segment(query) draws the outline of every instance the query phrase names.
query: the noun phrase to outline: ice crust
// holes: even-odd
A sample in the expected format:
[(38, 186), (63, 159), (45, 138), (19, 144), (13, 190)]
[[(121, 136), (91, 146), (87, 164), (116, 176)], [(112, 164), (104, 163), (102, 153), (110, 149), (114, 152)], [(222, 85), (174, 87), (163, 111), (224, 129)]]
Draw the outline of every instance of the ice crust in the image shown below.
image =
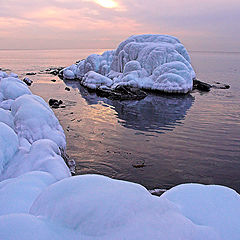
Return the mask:
[[(22, 240), (60, 240), (71, 239), (76, 240), (80, 239), (87, 240), (134, 239), (201, 240), (238, 240), (240, 235), (240, 195), (230, 188), (213, 185), (209, 186), (198, 184), (182, 184), (167, 191), (159, 197), (153, 196), (142, 185), (114, 179), (99, 175), (86, 175), (71, 177), (68, 169), (61, 156), (59, 148), (65, 148), (66, 144), (64, 133), (53, 112), (43, 100), (27, 91), (24, 84), (19, 84), (20, 79), (13, 80), (11, 77), (10, 84), (17, 92), (4, 88), (0, 88), (0, 95), (5, 97), (0, 100), (0, 104), (7, 101), (8, 109), (0, 107), (0, 239), (7, 240), (17, 239)], [(8, 75), (0, 72), (0, 84)], [(131, 70), (133, 66), (126, 66), (126, 71)], [(5, 89), (9, 92), (5, 96)], [(139, 67), (137, 62), (134, 68)]]
[(192, 89), (193, 81), (195, 74), (190, 62), (190, 58), (185, 48), (176, 37), (165, 35), (153, 35), (148, 34), (144, 35), (131, 36), (120, 44), (116, 50), (108, 51), (104, 52), (102, 55), (92, 54), (85, 59), (62, 70), (64, 79), (79, 79), (84, 86), (91, 89), (95, 89), (102, 86), (113, 89), (119, 85), (131, 86), (149, 90), (157, 90), (169, 93), (187, 93)]

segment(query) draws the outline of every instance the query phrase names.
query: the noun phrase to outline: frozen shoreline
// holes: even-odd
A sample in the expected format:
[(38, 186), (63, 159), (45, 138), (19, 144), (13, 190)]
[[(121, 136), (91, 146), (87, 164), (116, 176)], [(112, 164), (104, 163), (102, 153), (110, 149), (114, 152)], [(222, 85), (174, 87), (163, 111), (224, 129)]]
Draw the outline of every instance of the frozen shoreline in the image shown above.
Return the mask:
[(15, 76), (9, 77), (6, 73), (0, 72), (0, 119), (1, 123), (0, 142), (1, 177), (0, 188), (1, 215), (0, 220), (0, 239), (32, 239), (33, 234), (37, 234), (35, 239), (90, 239), (112, 239), (117, 236), (123, 240), (125, 236), (129, 239), (152, 239), (156, 238), (173, 239), (238, 239), (240, 232), (239, 218), (240, 214), (240, 195), (229, 188), (221, 186), (206, 186), (198, 184), (185, 184), (174, 187), (159, 197), (152, 196), (145, 188), (140, 185), (112, 179), (98, 175), (86, 175), (71, 177), (69, 171), (60, 155), (59, 147), (65, 148), (66, 144), (64, 134), (58, 121), (49, 107), (40, 97), (32, 95), (28, 87)]

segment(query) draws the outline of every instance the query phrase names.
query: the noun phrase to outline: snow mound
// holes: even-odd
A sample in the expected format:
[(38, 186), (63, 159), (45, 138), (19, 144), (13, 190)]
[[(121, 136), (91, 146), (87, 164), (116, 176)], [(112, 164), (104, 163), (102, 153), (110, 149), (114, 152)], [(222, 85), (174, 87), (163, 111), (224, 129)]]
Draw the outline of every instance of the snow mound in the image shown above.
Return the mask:
[(11, 112), (14, 118), (14, 128), (19, 137), (19, 138), (23, 138), (27, 140), (31, 145), (35, 141), (41, 139), (50, 139), (54, 141), (61, 148), (65, 149), (66, 145), (65, 136), (62, 128), (58, 120), (55, 116), (53, 112), (44, 100), (38, 96), (34, 95), (23, 95), (14, 101), (11, 106)]
[(179, 206), (182, 214), (188, 218), (194, 223), (200, 225), (206, 225), (212, 228), (217, 232), (218, 232), (222, 239), (239, 239), (240, 233), (240, 223), (239, 219), (240, 215), (240, 195), (233, 190), (223, 186), (212, 185), (208, 186), (203, 185), (199, 184), (184, 184), (175, 187), (164, 193), (161, 197), (165, 198)]
[(65, 136), (62, 128), (54, 114), (45, 101), (40, 97), (33, 95), (25, 83), (18, 79), (16, 74), (9, 74), (14, 77), (10, 77), (4, 72), (0, 72), (0, 158), (0, 178), (1, 180), (19, 176), (27, 172), (40, 170), (51, 174), (55, 179), (59, 180), (70, 176), (69, 170), (61, 156), (59, 148), (64, 150), (66, 146)]
[(157, 90), (170, 93), (187, 93), (192, 89), (193, 81), (192, 79), (195, 77), (195, 73), (190, 63), (190, 58), (185, 48), (176, 37), (164, 35), (152, 35), (148, 34), (129, 37), (129, 38), (121, 43), (116, 50), (104, 52), (102, 55), (92, 54), (85, 59), (62, 70), (64, 79), (79, 79), (84, 86), (91, 89), (95, 89), (101, 86), (105, 86), (113, 89), (120, 85), (135, 87), (151, 90)]

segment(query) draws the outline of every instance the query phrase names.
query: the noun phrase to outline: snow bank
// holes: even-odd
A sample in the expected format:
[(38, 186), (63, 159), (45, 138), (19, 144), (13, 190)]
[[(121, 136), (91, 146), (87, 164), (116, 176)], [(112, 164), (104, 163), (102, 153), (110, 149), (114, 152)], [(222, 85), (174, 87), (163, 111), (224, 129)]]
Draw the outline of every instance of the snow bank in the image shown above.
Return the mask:
[(63, 130), (54, 114), (45, 101), (41, 98), (32, 94), (26, 84), (16, 77), (18, 76), (11, 73), (12, 78), (4, 72), (0, 72), (0, 150), (0, 179), (5, 179), (19, 176), (24, 173), (35, 170), (41, 170), (52, 174), (55, 178), (59, 180), (70, 175), (69, 171), (62, 158), (59, 148), (65, 149), (66, 145), (65, 136)]
[(151, 90), (157, 90), (170, 93), (186, 93), (192, 89), (193, 81), (191, 80), (195, 77), (195, 73), (190, 63), (190, 58), (185, 48), (176, 37), (164, 35), (141, 35), (137, 36), (132, 36), (121, 43), (116, 50), (104, 52), (102, 55), (92, 54), (85, 59), (62, 70), (64, 79), (79, 79), (83, 85), (91, 89), (95, 89), (101, 86), (109, 87), (113, 89), (119, 85), (123, 85), (141, 88)]
[[(24, 94), (25, 84), (21, 90), (18, 78), (12, 79), (10, 85), (18, 91), (19, 97), (9, 89), (9, 95), (4, 95), (5, 88), (0, 88), (0, 94), (5, 97), (0, 100), (0, 104), (7, 101), (8, 109), (0, 107), (0, 203), (0, 239), (9, 240), (15, 239), (24, 240), (56, 240), (71, 239), (75, 240), (82, 239), (89, 240), (130, 239), (163, 239), (174, 240), (178, 239), (191, 240), (238, 240), (240, 235), (240, 195), (228, 188), (220, 186), (206, 186), (198, 184), (184, 184), (173, 188), (165, 193), (160, 197), (153, 196), (141, 185), (124, 181), (116, 180), (98, 175), (87, 175), (70, 177), (70, 173), (61, 156), (59, 148), (65, 146), (64, 134), (52, 111), (42, 99), (28, 92)], [(1, 82), (10, 77), (0, 72)], [(126, 71), (133, 68), (128, 66)], [(139, 67), (137, 62), (135, 68)], [(15, 81), (17, 88), (13, 85)]]

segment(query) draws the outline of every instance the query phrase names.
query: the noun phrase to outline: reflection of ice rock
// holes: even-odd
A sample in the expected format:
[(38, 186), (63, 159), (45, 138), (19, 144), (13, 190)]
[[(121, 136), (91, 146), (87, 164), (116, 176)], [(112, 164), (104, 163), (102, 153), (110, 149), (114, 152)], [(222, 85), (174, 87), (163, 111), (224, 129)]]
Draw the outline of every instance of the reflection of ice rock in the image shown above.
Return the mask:
[(70, 79), (79, 78), (84, 86), (94, 89), (105, 84), (104, 84), (98, 74), (93, 80), (93, 73), (90, 77), (87, 73), (93, 71), (106, 77), (110, 80), (105, 82), (109, 83), (112, 81), (111, 87), (114, 88), (118, 85), (125, 85), (142, 88), (143, 89), (158, 90), (166, 92), (181, 92), (185, 93), (192, 89), (193, 79), (195, 77), (195, 73), (190, 63), (190, 58), (185, 48), (176, 37), (160, 35), (141, 35), (130, 37), (121, 43), (116, 50), (104, 52), (102, 55), (93, 54), (78, 63), (64, 69), (63, 74), (66, 79)]
[(174, 125), (175, 125), (186, 116), (187, 111), (189, 110), (193, 103), (194, 99), (191, 95), (177, 96), (157, 96), (149, 94), (147, 97), (139, 101), (121, 101), (123, 102), (115, 101), (107, 101), (108, 104), (113, 105), (117, 113), (119, 118), (125, 121), (121, 121), (121, 124), (125, 127), (129, 128), (143, 131), (147, 131), (172, 130)]

